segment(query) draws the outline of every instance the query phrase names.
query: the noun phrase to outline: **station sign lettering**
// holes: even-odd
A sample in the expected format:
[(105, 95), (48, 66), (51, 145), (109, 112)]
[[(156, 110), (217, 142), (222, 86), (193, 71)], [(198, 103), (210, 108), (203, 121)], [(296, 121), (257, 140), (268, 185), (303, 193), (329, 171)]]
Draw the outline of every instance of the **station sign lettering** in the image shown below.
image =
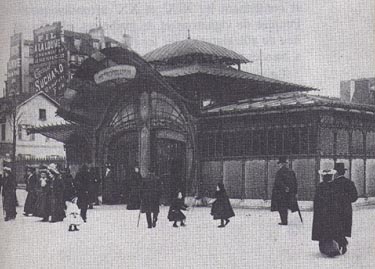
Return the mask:
[(134, 66), (126, 65), (116, 65), (118, 66), (113, 66), (100, 71), (94, 75), (94, 79), (97, 84), (99, 84), (107, 81), (118, 80), (130, 80), (135, 78), (136, 73), (136, 69)]

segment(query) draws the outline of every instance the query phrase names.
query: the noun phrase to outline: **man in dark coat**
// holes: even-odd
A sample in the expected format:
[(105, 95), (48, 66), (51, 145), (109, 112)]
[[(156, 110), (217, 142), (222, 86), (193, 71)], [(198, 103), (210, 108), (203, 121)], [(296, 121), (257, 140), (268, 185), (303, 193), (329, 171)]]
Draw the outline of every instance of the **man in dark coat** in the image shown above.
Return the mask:
[(130, 178), (130, 182), (129, 183), (130, 189), (128, 202), (127, 207), (128, 210), (136, 210), (140, 208), (140, 201), (141, 199), (140, 194), (140, 190), (142, 182), (142, 177), (140, 173), (139, 167), (135, 167)]
[(103, 203), (110, 204), (114, 204), (115, 202), (114, 195), (115, 197), (114, 190), (114, 177), (115, 177), (112, 165), (109, 163), (107, 163), (105, 169), (102, 184), (102, 195)]
[(28, 192), (24, 207), (24, 215), (27, 216), (34, 213), (37, 196), (36, 192), (38, 181), (37, 177), (35, 173), (35, 168), (28, 166), (26, 169), (25, 184), (26, 182), (26, 191)]
[[(344, 176), (347, 169), (345, 168), (344, 163), (336, 163), (333, 169), (337, 171), (337, 176), (333, 182), (335, 190), (335, 196), (337, 208), (336, 209), (339, 216), (339, 221), (344, 233), (344, 237), (351, 237), (352, 221), (352, 203), (358, 199), (358, 194), (354, 183), (349, 179)], [(342, 250), (342, 254), (346, 253), (348, 241), (344, 238), (343, 242), (338, 242)]]
[(84, 222), (88, 221), (87, 220), (87, 211), (89, 204), (90, 200), (89, 195), (89, 190), (91, 182), (90, 174), (88, 170), (87, 164), (83, 164), (80, 169), (77, 173), (75, 179), (75, 185), (77, 189), (78, 197), (78, 199), (77, 204), (81, 211), (81, 216)]
[(298, 211), (298, 206), (296, 197), (297, 193), (297, 182), (295, 173), (287, 167), (287, 161), (286, 157), (280, 157), (278, 162), (280, 169), (277, 171), (273, 188), (271, 202), (271, 211), (279, 211), (281, 221), (278, 225), (288, 225), (288, 208), (293, 212)]
[(64, 185), (64, 202), (67, 201), (71, 201), (72, 197), (76, 196), (76, 191), (75, 189), (73, 176), (71, 175), (70, 170), (69, 168), (64, 168), (61, 174)]
[(161, 187), (159, 179), (154, 172), (149, 172), (149, 176), (144, 179), (142, 183), (141, 196), (141, 213), (146, 213), (147, 222), (148, 224), (148, 228), (156, 227), (156, 223), (158, 218), (160, 201), (161, 193)]
[(16, 194), (15, 196), (16, 188), (16, 183), (15, 178), (12, 173), (11, 168), (7, 167), (2, 168), (4, 171), (2, 195), (3, 197), (3, 208), (5, 212), (5, 221), (8, 221), (16, 218)]

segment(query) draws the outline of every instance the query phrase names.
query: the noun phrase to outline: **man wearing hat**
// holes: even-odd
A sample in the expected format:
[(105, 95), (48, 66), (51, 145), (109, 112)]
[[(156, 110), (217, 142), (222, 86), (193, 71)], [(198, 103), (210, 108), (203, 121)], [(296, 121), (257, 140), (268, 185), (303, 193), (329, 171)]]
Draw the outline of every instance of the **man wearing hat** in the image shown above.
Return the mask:
[(26, 191), (28, 192), (24, 207), (24, 215), (27, 216), (34, 213), (35, 207), (35, 205), (37, 198), (36, 190), (38, 181), (35, 172), (35, 168), (31, 167), (32, 166), (27, 166), (26, 169), (25, 181), (26, 185)]
[(272, 193), (271, 204), (271, 211), (279, 211), (281, 221), (278, 225), (288, 225), (288, 208), (293, 212), (298, 211), (298, 206), (296, 197), (297, 193), (297, 182), (295, 173), (287, 167), (287, 157), (283, 156), (279, 158), (278, 164), (280, 168), (276, 173), (274, 185)]
[(337, 206), (336, 210), (339, 216), (339, 223), (342, 228), (344, 236), (339, 244), (342, 254), (345, 254), (347, 250), (347, 246), (348, 242), (345, 237), (351, 237), (352, 221), (352, 203), (358, 199), (358, 194), (355, 186), (353, 182), (349, 179), (345, 177), (345, 171), (347, 170), (344, 165), (344, 163), (335, 163), (334, 168), (337, 172), (336, 177), (333, 182), (334, 186), (335, 194), (335, 201)]
[(3, 198), (3, 208), (5, 212), (5, 221), (8, 221), (16, 218), (16, 194), (15, 196), (16, 190), (16, 183), (15, 178), (10, 167), (4, 167), (3, 170), (4, 171), (3, 186), (2, 194)]

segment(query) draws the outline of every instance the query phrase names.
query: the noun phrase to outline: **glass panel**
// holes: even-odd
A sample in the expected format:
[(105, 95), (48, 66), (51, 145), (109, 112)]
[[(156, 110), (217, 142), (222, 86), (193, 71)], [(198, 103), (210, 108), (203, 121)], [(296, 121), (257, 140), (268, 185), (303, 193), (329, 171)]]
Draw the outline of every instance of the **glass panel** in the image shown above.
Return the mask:
[(363, 142), (364, 140), (364, 136), (362, 131), (356, 130), (357, 131), (353, 131), (352, 136), (352, 153), (355, 154), (363, 154), (364, 152)]
[(336, 144), (336, 153), (339, 154), (348, 154), (349, 150), (349, 132), (345, 130), (339, 130), (337, 131)]

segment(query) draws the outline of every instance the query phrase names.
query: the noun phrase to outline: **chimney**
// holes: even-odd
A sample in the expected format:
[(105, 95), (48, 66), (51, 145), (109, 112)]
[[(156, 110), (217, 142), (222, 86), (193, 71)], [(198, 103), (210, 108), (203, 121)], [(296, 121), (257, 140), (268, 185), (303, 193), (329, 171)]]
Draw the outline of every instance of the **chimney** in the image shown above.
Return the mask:
[(122, 43), (123, 47), (127, 48), (131, 48), (131, 36), (125, 33), (124, 32), (123, 37)]

